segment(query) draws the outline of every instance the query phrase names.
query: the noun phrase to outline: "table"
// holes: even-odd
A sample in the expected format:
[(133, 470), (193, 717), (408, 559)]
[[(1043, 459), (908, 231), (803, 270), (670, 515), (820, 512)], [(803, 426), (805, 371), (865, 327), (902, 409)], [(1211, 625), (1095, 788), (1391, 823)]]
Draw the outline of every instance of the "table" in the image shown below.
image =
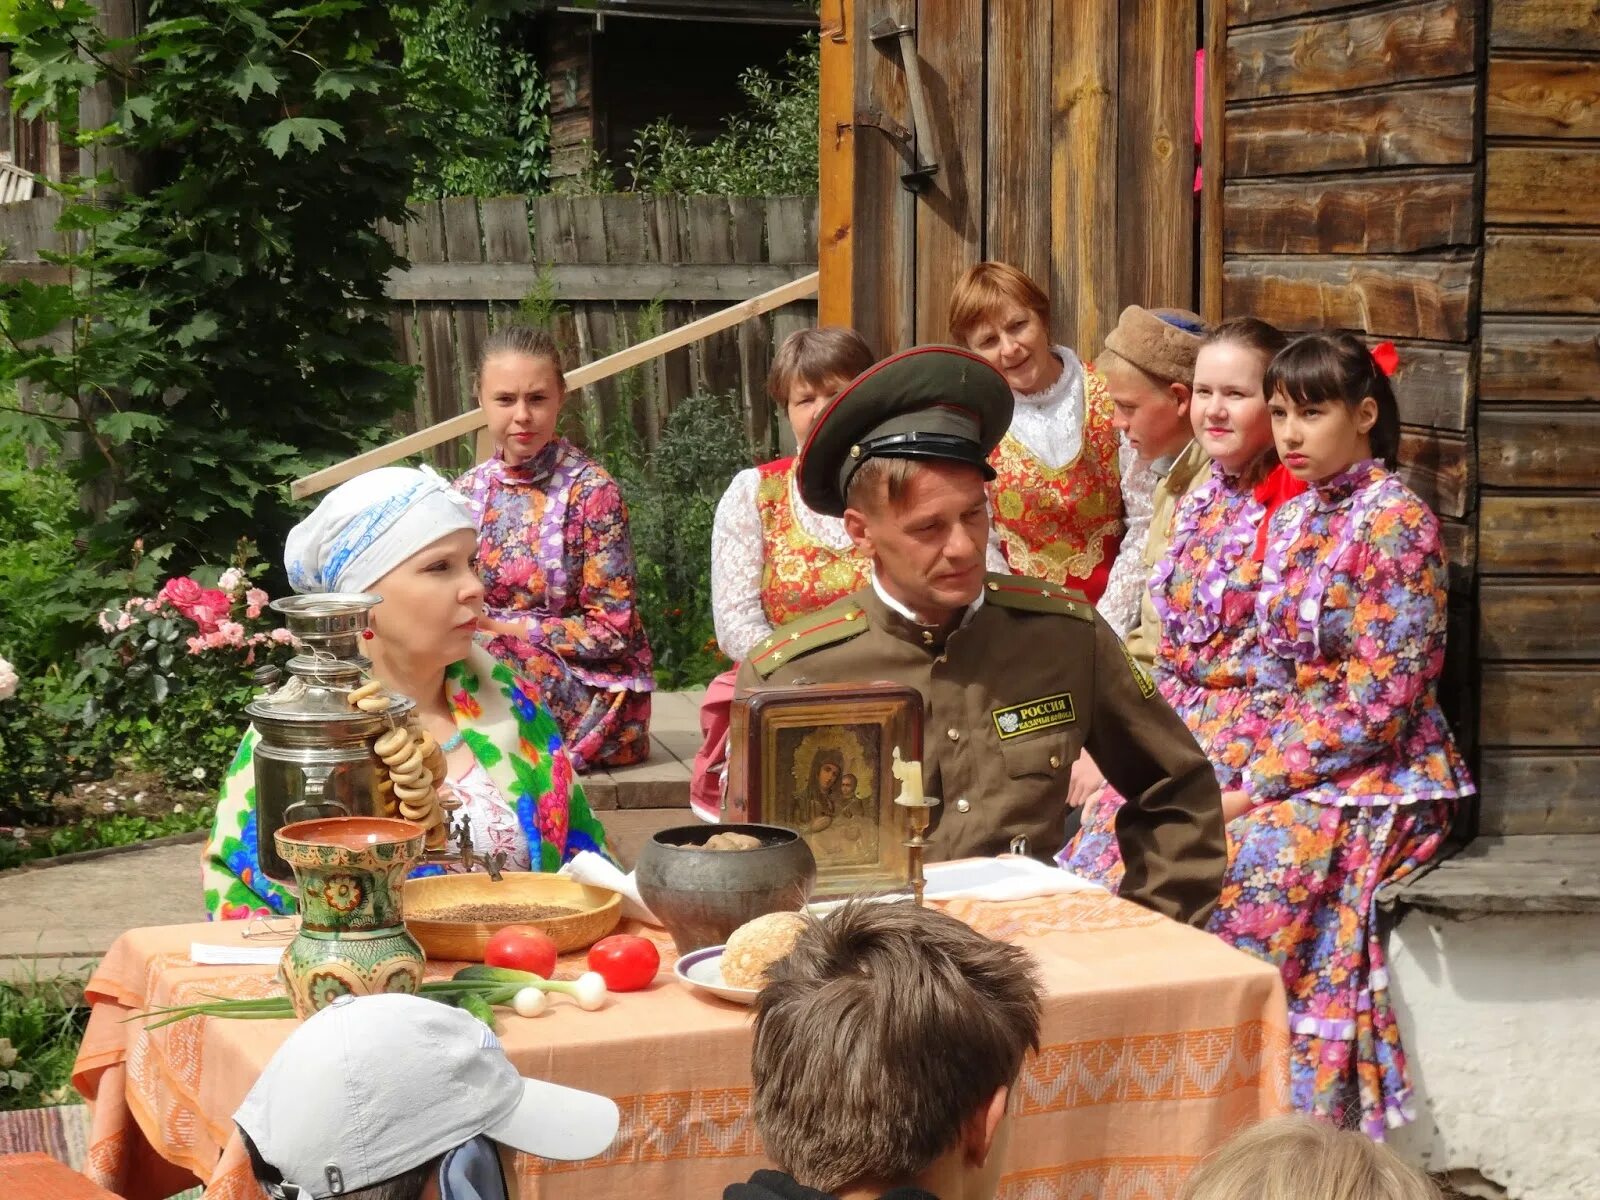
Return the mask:
[[(1041, 1054), (1029, 1058), (1016, 1092), (1013, 1135), (1000, 1193), (1002, 1200), (1172, 1198), (1195, 1163), (1239, 1128), (1287, 1109), (1287, 1014), (1278, 972), (1203, 934), (1096, 890), (1003, 903), (957, 900), (940, 906), (989, 935), (1025, 946), (1039, 962), (1046, 986)], [(210, 995), (259, 996), (277, 991), (271, 968), (196, 966), (188, 957), (190, 942), (243, 942), (243, 923), (131, 929), (116, 941), (86, 987), (92, 1014), (74, 1071), (74, 1083), (94, 1107), (87, 1174), (130, 1200), (159, 1197), (202, 1180), (207, 1200), (259, 1200), (230, 1117), (291, 1026), (289, 1022), (195, 1018), (152, 1031), (124, 1018), (146, 1006), (193, 1002)], [(692, 992), (670, 976), (671, 947), (659, 930), (650, 932), (666, 947), (662, 977), (647, 991), (616, 997), (601, 1012), (585, 1013), (559, 999), (538, 1019), (501, 1016), (498, 1033), (522, 1073), (611, 1095), (622, 1109), (619, 1136), (604, 1157), (575, 1165), (519, 1156), (517, 1170), (522, 1197), (712, 1197), (766, 1163), (750, 1112), (750, 1010)], [(563, 977), (583, 969), (574, 957), (557, 969)]]

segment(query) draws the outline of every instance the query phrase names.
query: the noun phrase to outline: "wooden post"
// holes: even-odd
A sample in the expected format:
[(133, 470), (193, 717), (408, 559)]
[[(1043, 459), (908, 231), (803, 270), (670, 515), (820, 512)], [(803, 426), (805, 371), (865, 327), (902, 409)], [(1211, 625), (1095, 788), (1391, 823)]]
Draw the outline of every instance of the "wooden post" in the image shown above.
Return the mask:
[(1225, 177), (1225, 91), (1227, 43), (1227, 0), (1205, 0), (1204, 30), (1205, 60), (1204, 72), (1201, 158), (1200, 275), (1200, 313), (1207, 321), (1215, 324), (1224, 318), (1222, 289), (1223, 253), (1223, 201)]
[(817, 254), (821, 279), (818, 324), (852, 324), (853, 221), (854, 159), (855, 150), (853, 37), (855, 0), (824, 0), (822, 12), (819, 138), (820, 212)]

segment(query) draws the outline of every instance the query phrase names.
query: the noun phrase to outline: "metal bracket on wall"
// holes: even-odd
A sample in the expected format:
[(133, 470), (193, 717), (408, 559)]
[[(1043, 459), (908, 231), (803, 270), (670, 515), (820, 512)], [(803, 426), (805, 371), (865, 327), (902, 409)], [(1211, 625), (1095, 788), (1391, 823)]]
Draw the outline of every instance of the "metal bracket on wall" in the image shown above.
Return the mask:
[(848, 36), (846, 30), (845, 0), (837, 0), (837, 20), (831, 28), (825, 25), (821, 32), (830, 38), (833, 43), (844, 44), (848, 42)]
[(914, 129), (914, 144), (911, 149), (912, 169), (902, 175), (901, 181), (908, 190), (920, 194), (931, 189), (933, 177), (939, 169), (934, 152), (933, 128), (928, 116), (926, 98), (920, 74), (920, 64), (915, 41), (915, 25), (900, 23), (889, 18), (882, 18), (870, 25), (869, 36), (876, 47), (884, 53), (892, 53), (891, 43), (897, 49), (905, 76)]

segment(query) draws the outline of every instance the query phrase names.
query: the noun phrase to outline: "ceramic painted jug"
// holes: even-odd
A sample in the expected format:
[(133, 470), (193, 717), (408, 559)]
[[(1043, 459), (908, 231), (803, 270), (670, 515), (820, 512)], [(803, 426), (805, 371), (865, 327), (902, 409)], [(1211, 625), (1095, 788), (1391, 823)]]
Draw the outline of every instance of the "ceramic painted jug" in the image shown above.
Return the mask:
[(411, 867), (423, 857), (425, 831), (413, 822), (386, 818), (350, 817), (304, 821), (281, 827), (274, 836), (278, 852), (293, 869), (300, 893), (301, 928), (280, 959), (279, 973), (298, 1016), (303, 1019), (343, 996), (393, 992), (415, 994), (422, 982), (424, 953), (403, 923), (401, 885)]

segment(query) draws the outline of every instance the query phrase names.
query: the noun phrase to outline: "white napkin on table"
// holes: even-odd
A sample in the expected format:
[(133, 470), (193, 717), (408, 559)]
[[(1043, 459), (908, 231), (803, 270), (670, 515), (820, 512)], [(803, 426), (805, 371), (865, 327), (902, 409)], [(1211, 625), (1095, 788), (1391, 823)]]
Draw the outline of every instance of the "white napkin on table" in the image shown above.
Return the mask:
[(579, 883), (600, 887), (622, 895), (622, 911), (625, 916), (659, 927), (663, 924), (643, 902), (639, 895), (634, 872), (625, 874), (604, 856), (590, 851), (581, 851), (561, 867), (558, 874)]
[(930, 864), (923, 869), (926, 880), (925, 897), (930, 900), (974, 899), (990, 901), (1011, 901), (1088, 890), (1102, 890), (1099, 885), (1061, 869), (1024, 856), (1003, 855), (997, 857)]
[(192, 942), (189, 951), (189, 960), (198, 965), (277, 965), (282, 957), (285, 946), (241, 946), (221, 945)]

